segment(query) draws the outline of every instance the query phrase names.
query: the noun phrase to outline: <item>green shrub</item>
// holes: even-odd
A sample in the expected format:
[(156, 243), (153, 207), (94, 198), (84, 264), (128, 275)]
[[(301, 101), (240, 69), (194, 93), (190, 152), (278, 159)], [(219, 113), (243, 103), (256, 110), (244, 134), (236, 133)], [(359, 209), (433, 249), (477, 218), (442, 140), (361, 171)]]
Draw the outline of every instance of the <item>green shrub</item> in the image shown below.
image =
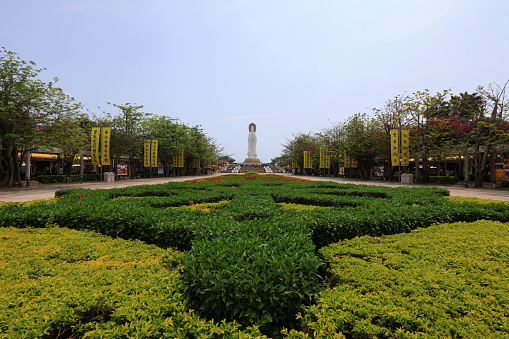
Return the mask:
[(2, 270), (0, 274), (0, 337), (5, 338), (196, 338), (263, 338), (259, 330), (253, 327), (241, 328), (237, 322), (216, 322), (204, 319), (190, 309), (181, 290), (179, 277), (184, 254), (170, 249), (165, 250), (139, 242), (115, 239), (89, 232), (76, 231), (63, 228), (54, 227), (46, 229), (22, 229), (0, 228), (0, 266)]
[(311, 304), (317, 291), (319, 261), (313, 252), (313, 246), (305, 227), (292, 225), (281, 225), (253, 220), (249, 223), (236, 223), (212, 230), (205, 226), (199, 230), (198, 240), (193, 243), (193, 247), (186, 257), (184, 263), (185, 268), (182, 277), (185, 292), (192, 306), (207, 318), (237, 320), (245, 326), (257, 324), (266, 333), (277, 334), (282, 327), (293, 327), (295, 323), (295, 316), (302, 306)]
[(321, 303), (308, 307), (302, 317), (303, 327), (308, 329), (308, 334), (321, 333), (326, 337), (336, 332), (343, 332), (347, 337), (360, 338), (444, 338), (448, 337), (465, 338), (509, 338), (509, 288), (506, 282), (509, 278), (509, 272), (506, 268), (508, 239), (507, 234), (508, 224), (486, 221), (471, 223), (442, 224), (404, 234), (380, 237), (361, 237), (331, 245), (320, 250), (323, 260), (329, 263), (329, 282), (334, 287), (321, 293)]
[[(434, 188), (393, 188), (325, 182), (304, 182), (300, 179), (259, 174), (256, 180), (246, 180), (247, 176), (232, 175), (196, 180), (191, 183), (174, 182), (166, 184), (105, 190), (70, 189), (58, 191), (56, 201), (51, 204), (8, 204), (0, 206), (0, 226), (31, 227), (50, 227), (55, 224), (79, 230), (91, 230), (114, 238), (135, 239), (164, 248), (170, 247), (192, 253), (184, 262), (186, 294), (192, 304), (206, 317), (238, 319), (244, 324), (259, 324), (266, 333), (273, 333), (282, 326), (292, 326), (300, 306), (308, 303), (317, 289), (315, 248), (320, 248), (339, 241), (366, 235), (375, 236), (403, 233), (439, 222), (472, 221), (483, 219), (509, 221), (509, 206), (502, 204), (457, 203), (444, 198), (449, 194), (447, 190)], [(279, 208), (277, 203), (327, 207), (319, 210), (299, 211)], [(233, 287), (239, 282), (256, 276), (269, 285), (270, 291), (243, 282), (241, 287)], [(229, 201), (222, 207), (205, 212), (189, 206), (225, 201)], [(282, 285), (277, 281), (283, 272), (296, 281), (296, 286)], [(239, 289), (243, 302), (234, 304), (227, 292), (235, 288)], [(262, 298), (247, 301), (247, 290), (242, 289), (249, 285), (255, 295), (267, 296), (270, 300)], [(177, 266), (181, 259), (174, 257), (168, 259), (167, 266)], [(213, 287), (206, 280), (215, 276), (222, 277)], [(359, 322), (359, 326), (370, 327), (368, 323)], [(282, 303), (280, 308), (274, 306), (273, 301)], [(295, 267), (287, 266), (295, 260)], [(271, 265), (273, 261), (284, 265)], [(308, 271), (302, 269), (307, 265)]]

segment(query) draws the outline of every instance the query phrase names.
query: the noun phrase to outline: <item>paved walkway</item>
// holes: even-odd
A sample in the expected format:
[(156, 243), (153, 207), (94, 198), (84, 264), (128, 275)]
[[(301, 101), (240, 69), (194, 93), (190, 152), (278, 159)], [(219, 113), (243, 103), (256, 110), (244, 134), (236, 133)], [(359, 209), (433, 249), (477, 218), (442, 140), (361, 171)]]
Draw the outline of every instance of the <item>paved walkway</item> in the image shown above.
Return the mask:
[[(68, 188), (105, 189), (118, 187), (122, 187), (151, 184), (159, 184), (174, 181), (183, 181), (221, 175), (220, 173), (208, 176), (190, 176), (144, 179), (121, 180), (109, 183), (105, 182), (87, 182), (80, 184), (35, 185), (28, 188), (0, 188), (0, 203), (7, 202), (19, 202), (40, 199), (48, 199), (54, 197), (55, 191)], [(498, 190), (487, 188), (464, 188), (461, 184), (448, 186), (435, 186), (449, 190), (451, 196), (476, 197), (486, 199), (509, 201), (509, 190)], [(404, 185), (396, 182), (392, 182), (377, 180), (369, 180), (347, 179), (327, 177), (293, 176), (295, 177), (319, 181), (331, 181), (343, 183), (348, 183), (394, 187), (404, 186), (415, 187), (430, 187), (430, 185)], [(292, 176), (288, 174), (277, 174)]]

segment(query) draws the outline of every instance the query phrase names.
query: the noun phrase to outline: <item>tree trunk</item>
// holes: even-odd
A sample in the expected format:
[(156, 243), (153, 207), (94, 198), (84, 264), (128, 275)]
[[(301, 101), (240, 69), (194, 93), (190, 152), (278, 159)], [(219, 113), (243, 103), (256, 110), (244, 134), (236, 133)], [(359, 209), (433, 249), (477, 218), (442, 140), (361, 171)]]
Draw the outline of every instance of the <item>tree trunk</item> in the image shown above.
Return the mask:
[(429, 174), (428, 163), (428, 159), (425, 155), (423, 158), (423, 166), (422, 171), (423, 179), (423, 183), (428, 184), (429, 182)]
[(63, 160), (64, 166), (64, 173), (65, 177), (64, 182), (69, 183), (73, 182), (72, 181), (72, 165), (73, 163), (72, 156), (70, 160), (69, 159), (65, 157)]
[(486, 145), (483, 153), (479, 154), (476, 156), (475, 177), (475, 187), (478, 188), (482, 188), (483, 186), (483, 175), (487, 164), (489, 152), (490, 147)]
[(134, 170), (134, 162), (132, 157), (129, 157), (128, 162), (129, 163), (128, 170), (129, 177), (132, 179), (134, 179), (135, 175)]

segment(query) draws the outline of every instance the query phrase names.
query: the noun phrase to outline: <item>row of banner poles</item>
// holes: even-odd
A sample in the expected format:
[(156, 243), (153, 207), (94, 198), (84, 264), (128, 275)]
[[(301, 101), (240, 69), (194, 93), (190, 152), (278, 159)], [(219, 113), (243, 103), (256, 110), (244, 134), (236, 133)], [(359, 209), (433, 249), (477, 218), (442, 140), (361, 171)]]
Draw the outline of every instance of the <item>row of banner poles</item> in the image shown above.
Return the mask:
[(111, 165), (110, 152), (110, 145), (111, 127), (93, 127), (91, 134), (91, 159), (92, 165), (99, 166), (100, 169), (101, 181), (103, 173), (102, 170), (102, 165), (107, 166)]
[(399, 166), (399, 181), (401, 184), (401, 166), (409, 166), (409, 130), (402, 130), (401, 127), (399, 129), (395, 129), (391, 130), (391, 163), (393, 167)]
[(174, 169), (175, 168), (177, 168), (177, 172), (176, 175), (179, 176), (180, 174), (180, 168), (183, 168), (184, 166), (184, 149), (182, 146), (178, 151), (177, 156), (173, 156), (173, 161), (172, 161)]
[(328, 176), (330, 176), (330, 164), (331, 158), (327, 148), (323, 147), (320, 147), (320, 168), (323, 169), (324, 169), (324, 176), (325, 174), (325, 169), (328, 169)]
[(156, 168), (157, 166), (158, 140), (147, 139), (144, 143), (144, 167), (148, 167), (150, 168), (149, 173), (150, 171), (150, 178), (152, 178), (152, 168), (154, 164)]
[(344, 158), (344, 166), (345, 168), (349, 168), (349, 178), (351, 179), (352, 168), (357, 168), (358, 164), (357, 160), (354, 159), (347, 155), (345, 151)]

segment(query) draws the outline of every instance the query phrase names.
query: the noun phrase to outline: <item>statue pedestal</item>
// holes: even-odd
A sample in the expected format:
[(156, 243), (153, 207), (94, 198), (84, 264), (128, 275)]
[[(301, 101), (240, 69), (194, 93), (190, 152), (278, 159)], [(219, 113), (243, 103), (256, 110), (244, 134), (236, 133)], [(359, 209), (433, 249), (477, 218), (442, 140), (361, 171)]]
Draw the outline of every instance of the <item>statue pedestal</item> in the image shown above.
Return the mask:
[(244, 161), (245, 164), (250, 165), (259, 165), (261, 161), (259, 160), (261, 159), (255, 158), (246, 158)]

